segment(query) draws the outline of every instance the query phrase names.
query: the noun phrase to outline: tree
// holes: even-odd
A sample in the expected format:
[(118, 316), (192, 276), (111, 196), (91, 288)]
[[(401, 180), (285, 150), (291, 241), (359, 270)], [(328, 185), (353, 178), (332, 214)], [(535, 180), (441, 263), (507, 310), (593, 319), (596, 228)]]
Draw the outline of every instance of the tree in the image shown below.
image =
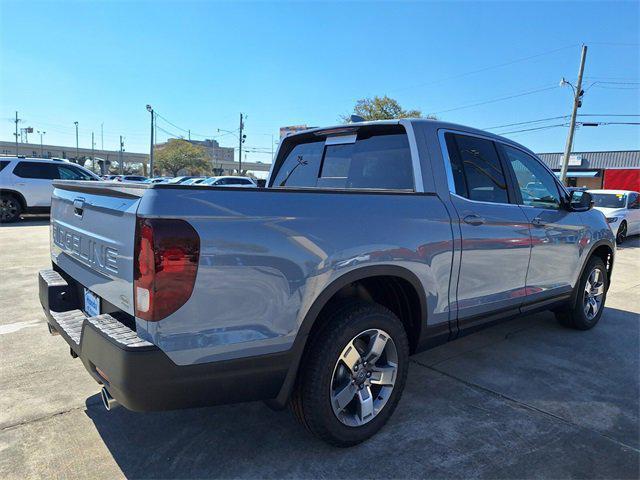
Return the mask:
[(210, 164), (207, 158), (206, 150), (202, 147), (181, 139), (170, 139), (167, 144), (157, 150), (154, 154), (154, 169), (160, 171), (164, 171), (176, 176), (180, 170), (188, 170), (190, 174), (196, 174), (210, 171)]
[[(358, 115), (366, 120), (379, 120), (405, 118), (415, 118), (423, 116), (421, 110), (404, 110), (396, 100), (385, 95), (382, 97), (376, 96), (372, 98), (364, 98), (357, 101), (352, 114)], [(350, 114), (342, 117), (342, 121), (349, 121)]]

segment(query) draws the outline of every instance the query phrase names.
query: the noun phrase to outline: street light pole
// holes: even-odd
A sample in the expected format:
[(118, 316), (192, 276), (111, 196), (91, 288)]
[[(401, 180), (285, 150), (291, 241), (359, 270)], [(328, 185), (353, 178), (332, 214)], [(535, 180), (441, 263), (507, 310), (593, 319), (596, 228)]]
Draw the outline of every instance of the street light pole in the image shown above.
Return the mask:
[(150, 171), (149, 173), (150, 177), (154, 177), (154, 118), (154, 111), (151, 105), (146, 106), (147, 111), (151, 113), (151, 122), (150, 145)]
[(95, 171), (95, 144), (94, 137), (94, 133), (92, 130), (92, 171), (96, 172)]
[[(572, 148), (574, 134), (576, 122), (577, 111), (581, 104), (581, 100), (584, 93), (582, 90), (582, 81), (587, 51), (587, 45), (582, 46), (581, 58), (578, 76), (577, 84), (574, 90), (573, 108), (565, 147), (564, 156), (562, 160), (560, 179), (561, 182), (566, 185), (566, 180), (569, 160)], [(563, 78), (561, 82), (561, 86), (567, 84), (572, 85)]]
[(41, 152), (41, 158), (44, 158), (43, 153), (43, 135), (46, 134), (46, 131), (38, 131), (39, 136), (40, 135)]
[(78, 130), (78, 121), (75, 121), (74, 123), (75, 127), (76, 139), (76, 154), (75, 163), (78, 163), (79, 159), (79, 149)]
[(242, 175), (242, 145), (244, 140), (243, 135), (243, 127), (244, 129), (243, 120), (243, 115), (244, 114), (240, 113), (240, 117), (239, 136), (239, 174)]

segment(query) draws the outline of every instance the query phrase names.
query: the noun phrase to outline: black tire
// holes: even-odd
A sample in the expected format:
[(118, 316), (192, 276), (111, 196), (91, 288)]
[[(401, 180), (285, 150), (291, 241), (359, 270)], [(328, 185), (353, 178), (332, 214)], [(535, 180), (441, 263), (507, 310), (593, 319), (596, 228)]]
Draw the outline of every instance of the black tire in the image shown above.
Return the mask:
[(8, 194), (2, 194), (0, 197), (0, 223), (11, 223), (17, 221), (20, 217), (22, 213), (22, 206), (19, 200), (15, 196)]
[[(556, 312), (556, 317), (561, 324), (567, 327), (582, 330), (588, 330), (592, 328), (597, 324), (601, 317), (605, 308), (606, 296), (609, 284), (607, 270), (601, 258), (595, 256), (590, 258), (578, 283), (575, 302), (572, 306), (560, 311)], [(589, 295), (586, 289), (587, 283), (595, 270), (599, 270), (599, 276), (598, 284), (601, 280), (603, 290), (596, 314), (591, 317), (592, 309), (587, 310), (586, 302)]]
[(627, 225), (626, 221), (622, 221), (618, 229), (618, 231), (616, 235), (616, 242), (617, 244), (621, 244), (625, 241), (627, 234)]
[[(322, 329), (315, 333), (301, 364), (296, 386), (289, 403), (290, 408), (295, 417), (312, 433), (329, 444), (340, 447), (353, 446), (369, 438), (381, 429), (393, 413), (401, 397), (405, 385), (408, 368), (409, 346), (406, 332), (401, 321), (389, 310), (377, 304), (365, 303), (352, 303), (335, 311)], [(384, 332), (392, 339), (391, 345), (397, 354), (397, 369), (393, 386), (379, 412), (364, 424), (357, 426), (348, 426), (339, 419), (332, 405), (332, 389), (335, 374), (340, 356), (349, 343), (357, 336), (373, 329)], [(373, 392), (372, 398), (376, 401), (382, 401), (381, 393), (375, 393), (378, 386), (365, 387), (367, 391)], [(356, 393), (352, 401), (359, 401), (357, 397), (359, 385), (355, 385)], [(361, 371), (372, 366), (362, 362)]]

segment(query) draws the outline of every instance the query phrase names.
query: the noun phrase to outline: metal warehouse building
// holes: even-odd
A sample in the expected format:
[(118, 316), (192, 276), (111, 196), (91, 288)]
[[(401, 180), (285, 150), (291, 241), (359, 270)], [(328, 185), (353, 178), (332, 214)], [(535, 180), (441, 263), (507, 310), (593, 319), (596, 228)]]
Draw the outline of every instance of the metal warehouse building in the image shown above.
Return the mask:
[[(567, 178), (569, 186), (584, 187), (595, 189), (603, 188), (608, 189), (619, 189), (640, 191), (640, 150), (633, 150), (629, 151), (613, 151), (577, 152), (571, 155), (569, 160)], [(538, 157), (559, 175), (563, 153), (538, 153)]]

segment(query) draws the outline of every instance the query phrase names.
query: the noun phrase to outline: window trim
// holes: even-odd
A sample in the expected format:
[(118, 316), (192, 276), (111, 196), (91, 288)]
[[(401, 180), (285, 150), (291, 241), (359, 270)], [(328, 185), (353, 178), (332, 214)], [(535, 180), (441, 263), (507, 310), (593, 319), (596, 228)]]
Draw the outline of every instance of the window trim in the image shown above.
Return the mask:
[[(518, 201), (517, 190), (514, 185), (510, 169), (508, 169), (498, 144), (503, 143), (489, 136), (461, 130), (443, 128), (439, 129), (437, 133), (446, 174), (449, 193), (460, 199), (478, 204), (489, 205), (514, 206), (519, 206)], [(509, 203), (481, 201), (468, 198), (458, 194), (455, 188), (455, 182), (451, 165), (451, 158), (447, 147), (445, 135), (448, 133), (456, 135), (468, 136), (482, 139), (493, 143), (501, 166), (505, 175), (505, 179), (507, 186), (507, 192)]]

